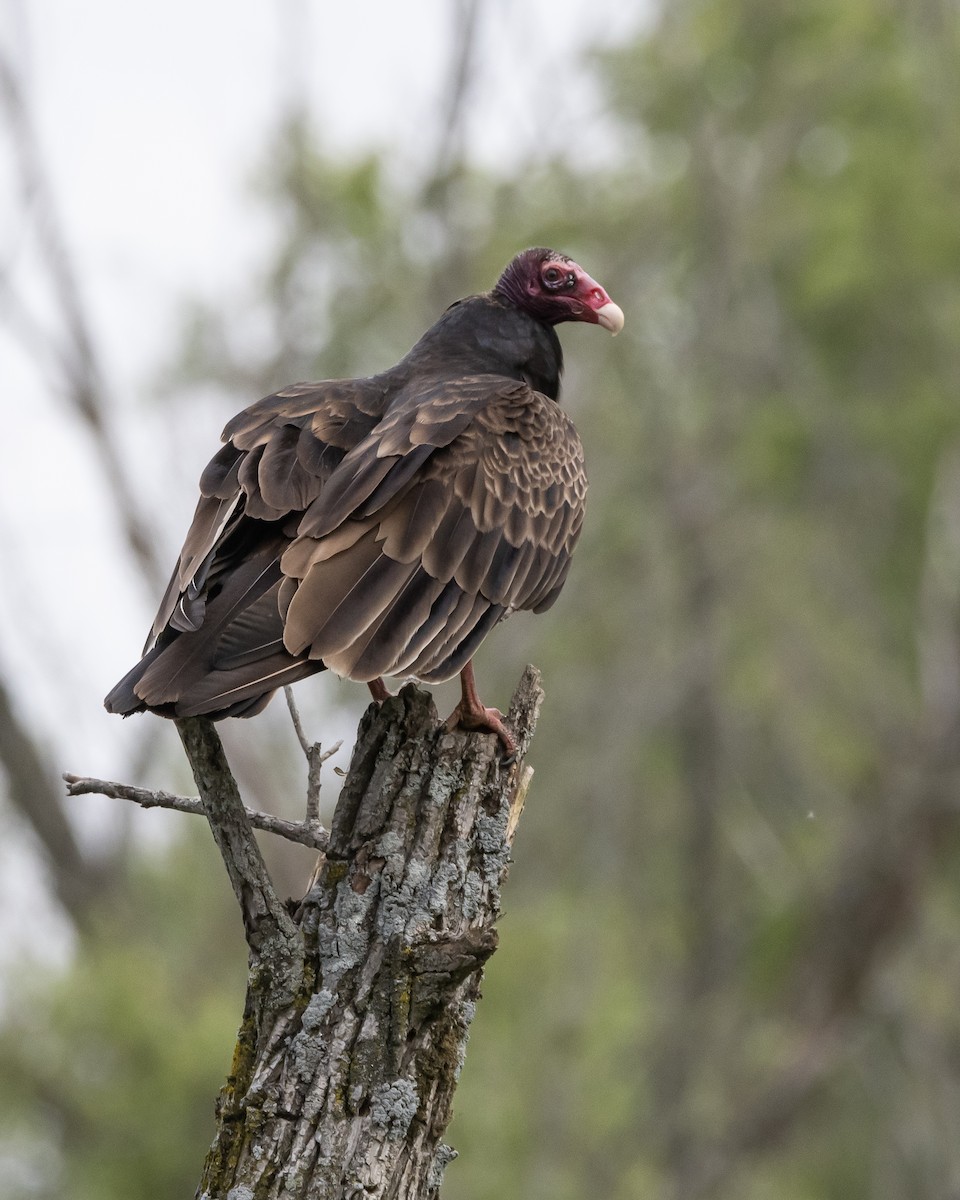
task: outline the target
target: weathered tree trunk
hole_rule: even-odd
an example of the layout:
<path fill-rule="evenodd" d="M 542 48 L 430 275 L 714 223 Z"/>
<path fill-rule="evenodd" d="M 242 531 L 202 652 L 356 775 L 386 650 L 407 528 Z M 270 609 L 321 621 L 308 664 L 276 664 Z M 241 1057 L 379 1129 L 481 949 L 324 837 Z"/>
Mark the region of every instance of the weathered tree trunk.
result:
<path fill-rule="evenodd" d="M 486 960 L 496 947 L 501 888 L 529 774 L 523 767 L 542 695 L 537 671 L 527 668 L 508 715 L 519 745 L 516 761 L 507 767 L 495 736 L 443 731 L 429 695 L 413 686 L 365 714 L 333 822 L 329 845 L 307 894 L 292 916 L 271 904 L 269 880 L 250 854 L 255 844 L 237 795 L 224 797 L 216 736 L 209 721 L 179 722 L 205 807 L 243 907 L 251 961 L 247 998 L 232 1069 L 217 1105 L 217 1129 L 197 1193 L 205 1200 L 337 1200 L 358 1197 L 426 1200 L 437 1196 L 444 1167 L 455 1153 L 442 1143 Z"/>

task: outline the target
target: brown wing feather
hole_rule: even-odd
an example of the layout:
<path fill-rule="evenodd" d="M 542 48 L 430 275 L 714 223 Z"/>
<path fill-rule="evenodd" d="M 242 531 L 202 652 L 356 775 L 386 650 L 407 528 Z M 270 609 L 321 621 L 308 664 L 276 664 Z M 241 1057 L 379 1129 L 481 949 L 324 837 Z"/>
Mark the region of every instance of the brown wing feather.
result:
<path fill-rule="evenodd" d="M 511 379 L 479 374 L 452 381 L 436 380 L 395 392 L 385 413 L 385 389 L 376 379 L 295 386 L 253 405 L 227 424 L 224 446 L 203 472 L 200 502 L 154 628 L 155 648 L 107 699 L 116 712 L 148 706 L 178 714 L 248 715 L 262 707 L 274 688 L 327 666 L 356 680 L 406 672 L 433 682 L 460 671 L 492 627 L 511 610 L 550 605 L 559 590 L 579 531 L 586 485 L 580 445 L 572 424 L 552 400 Z"/>
<path fill-rule="evenodd" d="M 309 653 L 340 673 L 360 680 L 404 672 L 432 681 L 451 676 L 464 665 L 491 627 L 509 611 L 551 601 L 579 533 L 586 487 L 580 443 L 572 424 L 554 402 L 522 385 L 498 380 L 498 387 L 484 396 L 471 378 L 462 410 L 455 410 L 458 383 L 434 394 L 438 415 L 427 409 L 392 415 L 344 458 L 341 467 L 305 516 L 296 539 L 281 561 L 285 574 L 300 580 L 288 608 L 284 640 L 292 654 Z"/>
<path fill-rule="evenodd" d="M 199 710 L 248 715 L 266 701 L 279 681 L 271 685 L 260 703 L 265 676 L 288 682 L 323 668 L 322 663 L 297 663 L 283 646 L 277 582 L 265 598 L 247 593 L 244 608 L 223 621 L 225 591 L 246 577 L 248 545 L 278 530 L 270 552 L 273 572 L 280 580 L 279 557 L 291 538 L 285 523 L 292 512 L 298 522 L 303 510 L 319 492 L 348 449 L 373 428 L 382 414 L 385 391 L 376 379 L 296 385 L 258 402 L 235 417 L 224 430 L 224 444 L 201 475 L 201 497 L 177 564 L 163 598 L 141 661 L 112 691 L 105 702 L 111 711 L 130 712 L 146 706 L 182 715 Z M 224 712 L 218 711 L 212 692 L 223 693 Z M 231 655 L 232 685 L 222 663 Z M 260 627 L 275 626 L 268 637 Z M 266 534 L 254 533 L 263 522 Z"/>
<path fill-rule="evenodd" d="M 571 421 L 555 403 L 535 392 L 528 392 L 523 404 L 513 396 L 487 406 L 469 429 L 431 467 L 449 481 L 450 497 L 441 527 L 456 532 L 456 537 L 435 539 L 424 554 L 425 567 L 441 578 L 455 577 L 465 590 L 477 592 L 511 610 L 526 609 L 539 599 L 544 585 L 568 562 L 580 533 L 587 487 L 580 441 Z"/>
<path fill-rule="evenodd" d="M 382 390 L 372 379 L 295 385 L 254 404 L 230 421 L 223 432 L 225 444 L 202 472 L 200 484 L 201 497 L 177 564 L 154 623 L 151 642 L 167 627 L 179 603 L 191 587 L 198 595 L 217 548 L 223 544 L 242 515 L 272 522 L 292 512 L 301 512 L 320 490 L 360 430 L 365 434 L 377 424 L 377 403 L 382 401 Z"/>
<path fill-rule="evenodd" d="M 305 509 L 309 503 L 319 495 L 323 485 L 323 476 L 305 467 L 298 452 L 302 430 L 298 425 L 289 423 L 281 426 L 264 446 L 258 469 L 257 481 L 263 501 L 277 512 L 282 514 Z M 314 460 L 315 465 L 320 465 L 320 460 Z"/>
<path fill-rule="evenodd" d="M 521 400 L 533 394 L 526 385 L 494 375 L 475 375 L 453 380 L 434 381 L 399 394 L 382 420 L 347 453 L 320 496 L 306 511 L 299 533 L 319 540 L 350 517 L 369 515 L 384 508 L 392 499 L 403 494 L 418 472 L 437 451 L 452 444 L 491 403 L 501 399 Z"/>
<path fill-rule="evenodd" d="M 426 682 L 440 682 L 458 673 L 473 656 L 488 633 L 503 616 L 502 606 L 491 605 L 481 596 L 465 598 L 474 600 L 465 620 L 452 630 L 444 630 L 418 660 L 417 677 Z"/>

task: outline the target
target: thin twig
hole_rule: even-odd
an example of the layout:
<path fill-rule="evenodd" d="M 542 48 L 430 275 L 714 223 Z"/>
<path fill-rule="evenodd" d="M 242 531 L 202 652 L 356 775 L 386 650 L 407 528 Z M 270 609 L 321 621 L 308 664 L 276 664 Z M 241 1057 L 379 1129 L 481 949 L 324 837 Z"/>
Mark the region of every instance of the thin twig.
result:
<path fill-rule="evenodd" d="M 160 808 L 203 816 L 204 812 L 199 798 L 184 796 L 160 790 L 151 790 L 91 777 L 81 777 L 67 773 L 62 776 L 66 783 L 68 795 L 98 794 L 113 798 L 130 800 L 145 809 Z M 328 831 L 308 829 L 302 822 L 289 821 L 261 811 L 244 807 L 247 817 L 254 828 L 321 851 L 326 849 L 329 839 Z"/>
<path fill-rule="evenodd" d="M 283 689 L 286 701 L 298 740 L 307 760 L 308 768 L 306 810 L 303 826 L 308 829 L 318 831 L 322 830 L 319 814 L 319 808 L 322 764 L 340 750 L 343 741 L 339 741 L 331 748 L 323 753 L 320 742 L 312 742 L 306 737 L 291 686 L 285 685 Z"/>
<path fill-rule="evenodd" d="M 455 11 L 456 28 L 453 35 L 452 67 L 444 106 L 445 117 L 437 146 L 435 162 L 429 177 L 432 185 L 438 183 L 444 188 L 448 186 L 455 167 L 462 159 L 467 108 L 466 103 L 475 70 L 478 45 L 477 29 L 480 6 L 478 0 L 461 0 Z"/>
<path fill-rule="evenodd" d="M 284 685 L 283 690 L 288 709 L 290 713 L 296 734 L 305 755 L 309 758 L 311 745 L 305 734 L 291 685 Z"/>

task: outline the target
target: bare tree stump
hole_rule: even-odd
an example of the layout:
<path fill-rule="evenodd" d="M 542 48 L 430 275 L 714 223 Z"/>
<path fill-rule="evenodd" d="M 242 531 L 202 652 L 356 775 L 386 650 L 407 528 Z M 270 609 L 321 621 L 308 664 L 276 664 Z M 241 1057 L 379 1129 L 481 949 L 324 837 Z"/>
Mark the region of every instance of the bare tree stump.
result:
<path fill-rule="evenodd" d="M 514 833 L 529 777 L 523 765 L 542 697 L 538 671 L 526 669 L 508 716 L 519 746 L 516 760 L 506 767 L 495 736 L 443 731 L 429 695 L 413 686 L 364 715 L 324 856 L 307 894 L 290 918 L 276 910 L 265 872 L 249 856 L 255 843 L 238 794 L 227 795 L 210 747 L 219 742 L 210 722 L 179 723 L 207 812 L 242 906 L 251 959 L 247 998 L 232 1069 L 217 1103 L 217 1129 L 197 1192 L 202 1200 L 345 1200 L 352 1197 L 430 1200 L 438 1195 L 443 1169 L 456 1153 L 442 1143 L 486 961 L 498 944 L 495 926 Z"/>

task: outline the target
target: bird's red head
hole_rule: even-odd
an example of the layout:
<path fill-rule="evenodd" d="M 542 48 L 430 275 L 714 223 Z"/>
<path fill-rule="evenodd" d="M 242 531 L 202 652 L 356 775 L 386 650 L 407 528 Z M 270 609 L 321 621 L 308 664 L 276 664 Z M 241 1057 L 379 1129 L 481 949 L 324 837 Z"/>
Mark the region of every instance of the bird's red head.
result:
<path fill-rule="evenodd" d="M 575 262 L 565 255 L 546 248 L 532 248 L 519 253 L 505 269 L 493 291 L 537 319 L 551 325 L 566 321 L 580 321 L 599 324 L 615 335 L 623 328 L 624 313 L 610 298 L 603 287 L 593 279 Z"/>

